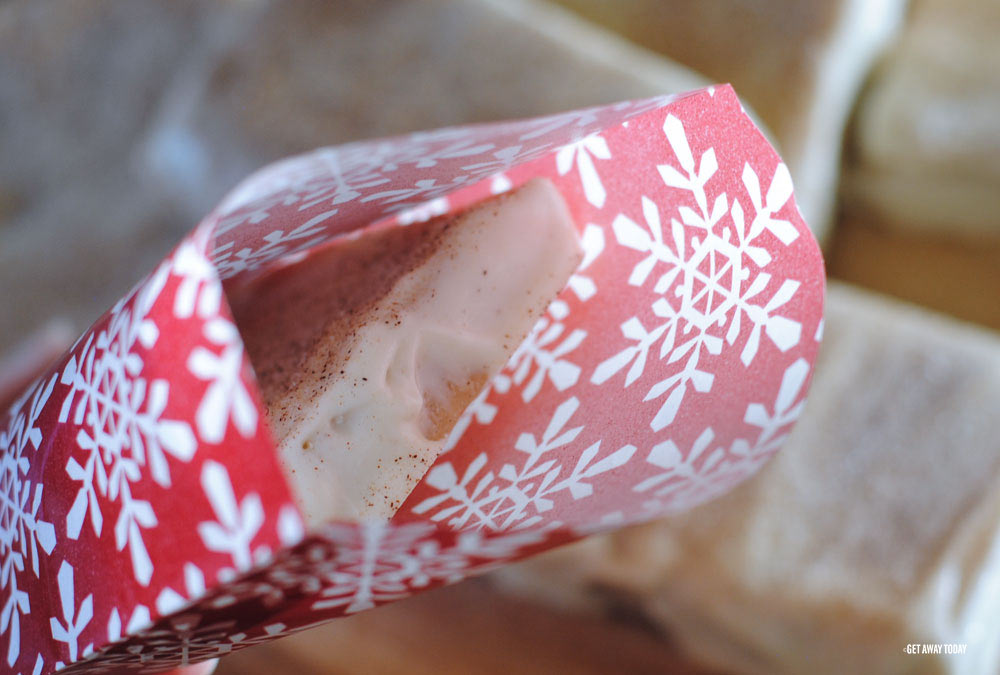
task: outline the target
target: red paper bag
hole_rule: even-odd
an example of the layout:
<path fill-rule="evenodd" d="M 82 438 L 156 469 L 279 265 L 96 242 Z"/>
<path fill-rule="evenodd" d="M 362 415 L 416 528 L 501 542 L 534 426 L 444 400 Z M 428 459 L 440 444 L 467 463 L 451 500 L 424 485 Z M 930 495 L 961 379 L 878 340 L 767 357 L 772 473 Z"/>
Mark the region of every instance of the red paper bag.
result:
<path fill-rule="evenodd" d="M 156 268 L 87 332 L 53 370 L 33 384 L 0 420 L 2 463 L 0 537 L 0 648 L 9 673 L 96 672 L 112 667 L 155 671 L 219 655 L 483 571 L 587 534 L 683 510 L 722 493 L 755 472 L 780 445 L 802 407 L 822 328 L 823 268 L 819 250 L 795 207 L 789 172 L 725 85 L 683 95 L 630 102 L 530 120 L 452 128 L 319 150 L 269 166 L 245 181 Z M 564 196 L 581 234 L 586 258 L 504 369 L 465 411 L 444 451 L 389 523 L 335 523 L 307 532 L 277 460 L 253 373 L 226 302 L 226 288 L 339 236 L 363 236 L 369 226 L 409 224 L 462 209 L 537 177 L 549 178 Z"/>

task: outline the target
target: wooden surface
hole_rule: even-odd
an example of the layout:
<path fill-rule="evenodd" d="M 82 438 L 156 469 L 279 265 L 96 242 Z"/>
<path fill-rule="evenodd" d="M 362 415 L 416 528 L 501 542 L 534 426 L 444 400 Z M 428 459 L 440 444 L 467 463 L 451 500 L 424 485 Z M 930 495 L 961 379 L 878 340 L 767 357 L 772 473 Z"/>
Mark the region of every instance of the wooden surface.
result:
<path fill-rule="evenodd" d="M 471 580 L 429 592 L 289 637 L 246 649 L 222 660 L 217 675 L 327 674 L 406 675 L 492 674 L 547 675 L 558 673 L 589 675 L 616 673 L 645 674 L 709 675 L 713 672 L 687 663 L 665 640 L 648 629 L 623 621 L 564 613 L 497 593 L 484 580 Z"/>

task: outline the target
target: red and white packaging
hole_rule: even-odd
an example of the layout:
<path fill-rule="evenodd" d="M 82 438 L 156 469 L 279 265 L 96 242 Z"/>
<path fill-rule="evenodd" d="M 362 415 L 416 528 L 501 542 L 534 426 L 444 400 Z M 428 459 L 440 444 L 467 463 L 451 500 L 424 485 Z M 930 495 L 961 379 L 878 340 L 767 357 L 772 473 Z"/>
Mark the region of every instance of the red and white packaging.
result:
<path fill-rule="evenodd" d="M 686 509 L 724 492 L 755 472 L 777 450 L 802 408 L 822 328 L 824 276 L 820 251 L 796 209 L 788 170 L 725 85 L 683 95 L 636 101 L 529 120 L 452 128 L 319 150 L 269 166 L 246 180 L 146 278 L 108 312 L 0 418 L 0 556 L 0 664 L 11 673 L 98 672 L 112 668 L 156 671 L 216 656 L 478 573 L 584 535 Z M 332 524 L 308 532 L 280 469 L 254 377 L 226 302 L 226 286 L 325 242 L 387 222 L 407 224 L 460 210 L 534 177 L 548 177 L 565 197 L 582 237 L 586 259 L 507 365 L 465 412 L 443 453 L 388 524 Z"/>

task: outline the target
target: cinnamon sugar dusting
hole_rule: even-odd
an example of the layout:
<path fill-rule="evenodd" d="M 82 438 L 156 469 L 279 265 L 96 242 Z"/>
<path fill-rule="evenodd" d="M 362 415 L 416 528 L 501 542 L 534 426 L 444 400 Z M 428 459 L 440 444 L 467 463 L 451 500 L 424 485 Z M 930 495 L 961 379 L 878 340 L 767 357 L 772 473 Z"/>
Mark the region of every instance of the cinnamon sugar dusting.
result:
<path fill-rule="evenodd" d="M 433 254 L 452 221 L 438 219 L 424 224 L 379 230 L 358 239 L 336 241 L 314 252 L 298 263 L 279 270 L 241 289 L 231 299 L 232 309 L 269 412 L 272 431 L 279 441 L 303 418 L 302 411 L 321 396 L 327 381 L 346 374 L 341 364 L 356 350 L 364 350 L 358 343 L 359 332 L 379 313 L 379 302 L 385 300 L 398 280 Z M 389 309 L 398 325 L 400 304 L 396 300 Z"/>
<path fill-rule="evenodd" d="M 435 459 L 461 413 L 503 365 L 578 265 L 583 255 L 566 205 L 551 183 L 537 178 L 522 187 L 460 214 L 408 226 L 393 226 L 327 245 L 301 260 L 233 293 L 230 302 L 256 372 L 283 467 L 308 521 L 389 519 Z"/>

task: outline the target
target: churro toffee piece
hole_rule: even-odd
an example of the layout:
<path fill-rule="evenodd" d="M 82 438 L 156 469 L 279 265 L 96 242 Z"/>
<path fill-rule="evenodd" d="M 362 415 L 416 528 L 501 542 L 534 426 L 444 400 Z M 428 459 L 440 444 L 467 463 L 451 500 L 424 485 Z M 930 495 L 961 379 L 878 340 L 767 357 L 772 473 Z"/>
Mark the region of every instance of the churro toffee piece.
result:
<path fill-rule="evenodd" d="M 462 213 L 408 226 L 379 228 L 360 237 L 338 241 L 233 293 L 233 309 L 262 390 L 283 468 L 308 521 L 389 519 L 433 462 L 462 411 L 500 369 L 574 271 L 583 256 L 566 203 L 549 180 L 535 179 L 509 194 L 489 200 Z"/>

